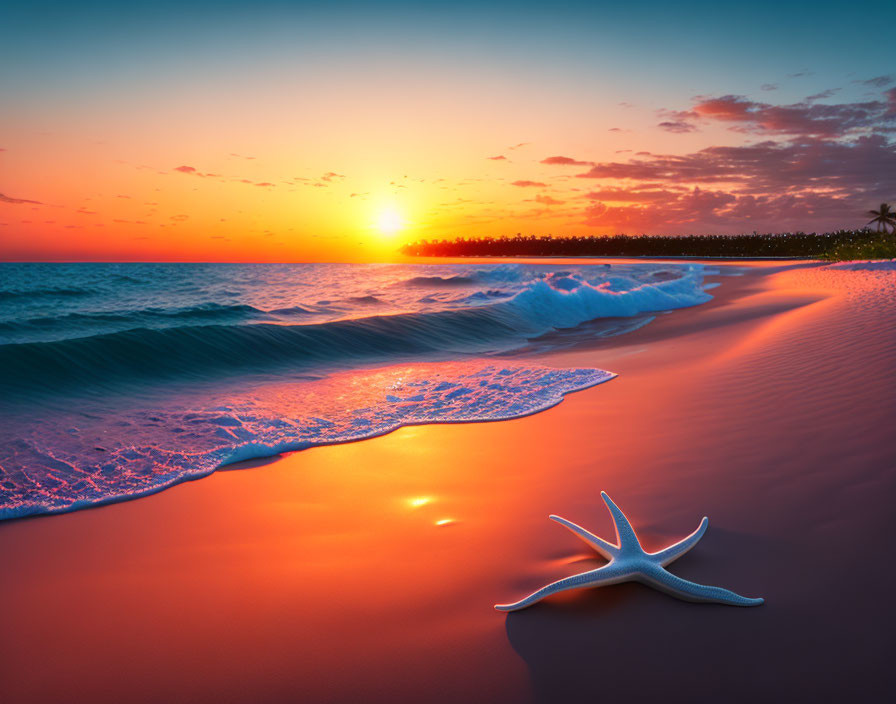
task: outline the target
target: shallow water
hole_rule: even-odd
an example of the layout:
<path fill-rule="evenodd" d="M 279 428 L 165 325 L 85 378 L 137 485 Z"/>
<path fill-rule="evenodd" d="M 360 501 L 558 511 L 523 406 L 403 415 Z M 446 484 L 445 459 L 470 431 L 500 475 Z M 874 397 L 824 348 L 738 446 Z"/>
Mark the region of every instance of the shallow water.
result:
<path fill-rule="evenodd" d="M 528 414 L 555 405 L 565 393 L 606 381 L 613 375 L 594 369 L 551 370 L 532 364 L 496 362 L 493 356 L 526 347 L 542 351 L 572 344 L 578 339 L 620 334 L 648 323 L 652 313 L 707 302 L 701 265 L 651 263 L 584 265 L 414 265 L 8 264 L 0 266 L 0 449 L 0 518 L 61 511 L 142 495 L 209 473 L 226 462 L 372 436 L 412 423 L 496 420 Z"/>

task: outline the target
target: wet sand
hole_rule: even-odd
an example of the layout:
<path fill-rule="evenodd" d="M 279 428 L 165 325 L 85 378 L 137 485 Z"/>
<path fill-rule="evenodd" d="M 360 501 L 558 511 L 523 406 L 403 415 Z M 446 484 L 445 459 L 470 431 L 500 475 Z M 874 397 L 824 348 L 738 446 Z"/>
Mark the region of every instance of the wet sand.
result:
<path fill-rule="evenodd" d="M 837 271 L 777 262 L 761 264 L 742 277 L 722 277 L 710 304 L 664 314 L 636 332 L 542 358 L 546 364 L 601 367 L 621 375 L 613 381 L 566 397 L 559 406 L 534 416 L 496 423 L 405 428 L 385 437 L 347 445 L 317 448 L 227 471 L 139 500 L 70 514 L 0 523 L 0 702 L 305 702 L 655 700 L 690 702 L 884 700 L 891 684 L 893 562 L 887 542 L 896 527 L 896 394 L 896 288 L 890 272 Z M 680 577 L 767 599 L 761 608 L 687 604 L 634 583 L 567 594 L 506 617 L 491 606 L 602 562 L 546 515 L 556 512 L 609 539 L 614 533 L 599 490 L 606 490 L 630 517 L 647 549 L 656 549 L 689 533 L 708 514 L 710 528 L 696 548 L 669 568 Z"/>

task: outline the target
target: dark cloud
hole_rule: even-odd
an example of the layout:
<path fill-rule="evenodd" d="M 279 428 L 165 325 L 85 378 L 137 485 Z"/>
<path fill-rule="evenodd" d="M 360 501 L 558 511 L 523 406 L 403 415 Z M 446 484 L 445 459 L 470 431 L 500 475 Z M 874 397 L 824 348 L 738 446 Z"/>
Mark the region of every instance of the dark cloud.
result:
<path fill-rule="evenodd" d="M 788 105 L 775 105 L 754 101 L 743 96 L 728 95 L 717 98 L 706 98 L 697 103 L 691 111 L 700 119 L 731 123 L 739 131 L 766 134 L 797 135 L 806 137 L 839 138 L 878 127 L 893 118 L 888 111 L 888 104 L 880 100 L 829 105 L 805 102 Z"/>
<path fill-rule="evenodd" d="M 519 187 L 545 187 L 548 185 L 546 183 L 528 180 L 518 180 L 511 183 L 511 185 Z"/>
<path fill-rule="evenodd" d="M 578 160 L 564 156 L 552 156 L 541 160 L 540 163 L 550 165 L 565 165 L 586 166 L 591 164 L 592 162 Z"/>
<path fill-rule="evenodd" d="M 881 191 L 889 188 L 896 189 L 896 147 L 879 135 L 868 135 L 846 142 L 815 140 L 793 143 L 767 141 L 749 145 L 710 147 L 687 155 L 649 155 L 624 162 L 605 162 L 596 164 L 579 178 L 627 179 L 672 184 L 737 183 L 755 190 L 778 190 L 782 188 L 830 188 Z"/>
<path fill-rule="evenodd" d="M 891 198 L 896 189 L 896 146 L 880 135 L 868 135 L 847 141 L 812 139 L 786 143 L 771 141 L 732 147 L 710 147 L 687 155 L 647 155 L 624 162 L 600 162 L 578 177 L 628 182 L 626 187 L 615 185 L 592 190 L 586 197 L 593 202 L 585 211 L 585 224 L 632 232 L 695 232 L 800 229 L 810 230 L 862 225 L 861 214 L 872 204 Z"/>
<path fill-rule="evenodd" d="M 806 97 L 805 101 L 809 102 L 829 98 L 835 94 L 841 89 L 837 88 L 832 89 L 828 89 L 812 95 Z"/>
<path fill-rule="evenodd" d="M 10 204 L 28 204 L 41 205 L 44 204 L 38 201 L 26 199 L 10 197 L 0 193 L 0 202 Z"/>
<path fill-rule="evenodd" d="M 866 85 L 876 87 L 883 87 L 893 82 L 896 78 L 892 75 L 883 75 L 858 82 Z"/>
<path fill-rule="evenodd" d="M 821 193 L 767 194 L 763 195 L 739 195 L 719 190 L 704 190 L 696 186 L 691 191 L 647 204 L 608 205 L 603 202 L 596 202 L 585 211 L 585 224 L 595 227 L 610 227 L 616 231 L 633 233 L 644 232 L 669 234 L 796 230 L 817 231 L 860 226 L 867 206 L 866 200 L 847 195 L 833 196 Z"/>
<path fill-rule="evenodd" d="M 651 188 L 631 188 L 610 187 L 588 192 L 585 197 L 595 201 L 607 201 L 617 203 L 663 203 L 678 198 L 685 189 L 678 189 L 674 190 Z"/>
<path fill-rule="evenodd" d="M 779 86 L 776 84 L 772 84 L 766 83 L 761 86 L 761 90 L 766 91 L 772 91 L 777 90 Z"/>

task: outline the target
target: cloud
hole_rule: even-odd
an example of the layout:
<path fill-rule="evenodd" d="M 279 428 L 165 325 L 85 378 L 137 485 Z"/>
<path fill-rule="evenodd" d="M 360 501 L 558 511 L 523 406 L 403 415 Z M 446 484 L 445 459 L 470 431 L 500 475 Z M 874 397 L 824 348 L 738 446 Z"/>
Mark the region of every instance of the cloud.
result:
<path fill-rule="evenodd" d="M 806 102 L 814 101 L 831 97 L 835 94 L 841 89 L 835 88 L 833 89 L 828 89 L 812 95 L 806 97 Z"/>
<path fill-rule="evenodd" d="M 552 156 L 541 160 L 540 163 L 550 165 L 567 165 L 586 166 L 591 164 L 592 162 L 578 160 L 564 156 Z"/>
<path fill-rule="evenodd" d="M 862 215 L 867 208 L 865 201 L 846 195 L 833 196 L 821 193 L 738 195 L 722 190 L 706 190 L 696 187 L 689 191 L 650 205 L 609 205 L 599 201 L 586 209 L 584 223 L 589 226 L 610 228 L 615 231 L 632 233 L 645 232 L 672 234 L 726 232 L 806 230 L 829 230 L 845 226 L 855 227 L 864 224 Z"/>
<path fill-rule="evenodd" d="M 499 155 L 495 156 L 487 157 L 488 160 L 500 161 L 504 160 L 505 161 L 507 160 L 505 156 L 501 155 Z"/>
<path fill-rule="evenodd" d="M 553 205 L 561 205 L 566 201 L 559 200 L 547 195 L 537 195 L 534 199 L 534 201 L 541 204 L 550 206 Z"/>
<path fill-rule="evenodd" d="M 10 197 L 0 193 L 0 203 L 15 204 L 25 204 L 44 205 L 40 201 Z"/>
<path fill-rule="evenodd" d="M 579 174 L 579 178 L 627 179 L 668 184 L 735 183 L 756 190 L 774 190 L 800 188 L 827 188 L 858 189 L 880 191 L 896 187 L 896 147 L 880 135 L 868 135 L 849 141 L 810 140 L 793 143 L 767 141 L 740 146 L 713 146 L 687 155 L 649 155 L 624 162 L 597 162 L 587 173 Z"/>
<path fill-rule="evenodd" d="M 646 155 L 623 162 L 599 162 L 579 178 L 610 179 L 616 183 L 592 190 L 586 196 L 592 203 L 585 211 L 586 225 L 631 232 L 647 231 L 668 233 L 798 229 L 833 229 L 837 227 L 862 225 L 861 216 L 871 204 L 891 198 L 896 189 L 896 146 L 881 135 L 866 135 L 847 141 L 815 139 L 786 142 L 767 141 L 739 146 L 715 146 L 685 155 Z"/>
<path fill-rule="evenodd" d="M 344 179 L 346 176 L 332 171 L 325 173 L 322 177 L 321 175 L 321 180 L 327 182 L 331 182 L 336 179 Z"/>
<path fill-rule="evenodd" d="M 548 185 L 546 183 L 528 180 L 518 180 L 511 183 L 510 185 L 521 187 L 545 187 Z"/>
<path fill-rule="evenodd" d="M 865 85 L 877 87 L 883 87 L 893 82 L 896 78 L 892 75 L 883 75 L 864 80 L 859 82 Z"/>
<path fill-rule="evenodd" d="M 772 91 L 777 90 L 779 86 L 775 84 L 766 83 L 761 86 L 761 90 L 766 91 Z"/>
<path fill-rule="evenodd" d="M 677 193 L 675 190 L 651 188 L 631 188 L 610 187 L 589 192 L 584 196 L 590 200 L 623 203 L 661 203 L 676 199 L 681 195 L 681 189 Z"/>
<path fill-rule="evenodd" d="M 221 175 L 210 173 L 203 173 L 199 171 L 194 167 L 185 165 L 180 165 L 182 166 L 175 167 L 174 171 L 190 175 L 194 175 L 205 178 L 217 178 Z"/>
<path fill-rule="evenodd" d="M 696 131 L 698 128 L 694 124 L 681 120 L 671 120 L 669 121 L 665 121 L 658 123 L 658 127 L 666 131 L 674 133 L 686 133 Z"/>
<path fill-rule="evenodd" d="M 698 119 L 732 124 L 732 129 L 750 133 L 788 135 L 833 139 L 871 130 L 894 118 L 888 109 L 888 103 L 880 100 L 851 103 L 831 104 L 817 104 L 809 101 L 787 105 L 773 105 L 751 100 L 743 96 L 727 95 L 717 98 L 702 98 L 690 112 Z M 828 92 L 810 98 L 825 97 Z"/>

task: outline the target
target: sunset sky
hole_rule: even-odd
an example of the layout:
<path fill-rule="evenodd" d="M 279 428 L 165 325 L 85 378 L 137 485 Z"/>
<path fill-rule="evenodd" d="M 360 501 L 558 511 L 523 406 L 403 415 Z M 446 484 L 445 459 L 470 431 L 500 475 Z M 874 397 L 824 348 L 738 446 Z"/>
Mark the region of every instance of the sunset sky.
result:
<path fill-rule="evenodd" d="M 893 3 L 714 2 L 464 3 L 235 3 L 21 3 L 5 7 L 0 32 L 0 260 L 302 261 L 389 260 L 401 242 L 423 238 L 510 234 L 697 233 L 835 229 L 865 225 L 868 209 L 896 198 L 896 50 Z"/>

